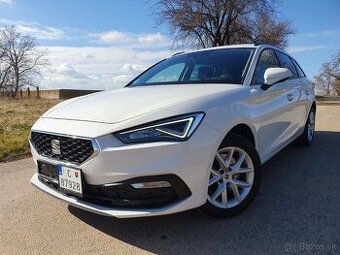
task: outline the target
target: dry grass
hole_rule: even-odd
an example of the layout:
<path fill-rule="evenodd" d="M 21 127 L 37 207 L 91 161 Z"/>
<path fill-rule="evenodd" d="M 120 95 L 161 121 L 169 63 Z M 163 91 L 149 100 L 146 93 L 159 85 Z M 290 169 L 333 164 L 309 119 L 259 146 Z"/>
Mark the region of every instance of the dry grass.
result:
<path fill-rule="evenodd" d="M 34 99 L 17 100 L 5 99 L 0 98 L 0 162 L 9 161 L 15 159 L 22 158 L 30 154 L 28 140 L 30 128 L 39 117 L 50 108 L 60 102 L 60 100 L 50 100 L 42 99 L 38 100 Z"/>

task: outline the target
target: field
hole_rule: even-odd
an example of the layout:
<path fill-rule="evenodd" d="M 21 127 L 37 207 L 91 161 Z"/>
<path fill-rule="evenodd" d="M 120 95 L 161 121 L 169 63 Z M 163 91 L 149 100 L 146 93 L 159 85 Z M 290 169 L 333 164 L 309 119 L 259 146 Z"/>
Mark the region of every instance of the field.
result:
<path fill-rule="evenodd" d="M 0 99 L 0 162 L 8 161 L 25 157 L 30 154 L 29 150 L 28 137 L 30 128 L 39 117 L 50 108 L 60 102 L 62 100 L 32 99 L 16 100 L 4 99 Z"/>

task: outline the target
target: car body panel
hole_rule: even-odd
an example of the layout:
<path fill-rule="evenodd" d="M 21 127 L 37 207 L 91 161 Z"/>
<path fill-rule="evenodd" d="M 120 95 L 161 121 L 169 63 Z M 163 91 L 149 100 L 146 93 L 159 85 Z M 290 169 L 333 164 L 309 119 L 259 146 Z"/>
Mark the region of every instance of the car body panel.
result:
<path fill-rule="evenodd" d="M 214 157 L 210 154 L 205 152 L 217 150 L 218 141 L 222 134 L 211 128 L 203 124 L 200 127 L 187 142 L 161 142 L 129 145 L 123 144 L 116 138 L 112 135 L 103 136 L 96 139 L 100 147 L 100 151 L 97 156 L 81 165 L 75 167 L 81 169 L 88 183 L 93 185 L 100 184 L 118 183 L 123 180 L 129 179 L 140 176 L 148 176 L 171 173 L 180 177 L 190 188 L 192 195 L 186 199 L 183 205 L 179 204 L 173 205 L 179 210 L 187 210 L 199 206 L 205 202 L 207 190 L 201 186 L 208 181 L 208 173 Z M 51 195 L 56 196 L 56 192 L 44 185 L 34 178 L 32 183 Z M 46 158 L 42 158 L 31 144 L 31 150 L 35 162 L 38 160 L 46 160 Z M 126 217 L 148 216 L 136 211 L 132 211 Z M 159 207 L 159 213 L 156 209 L 150 211 L 161 214 L 170 212 Z M 115 217 L 124 217 L 124 214 L 116 214 Z M 169 155 L 173 155 L 177 160 L 173 160 Z M 59 198 L 68 196 L 59 195 Z M 193 171 L 196 175 L 193 179 Z M 113 210 L 116 212 L 121 210 Z"/>
<path fill-rule="evenodd" d="M 43 116 L 46 118 L 80 120 L 94 122 L 110 123 L 111 124 L 120 122 L 147 114 L 151 114 L 156 111 L 184 101 L 189 101 L 193 99 L 226 92 L 234 89 L 236 85 L 216 84 L 210 84 L 208 89 L 204 86 L 200 86 L 187 84 L 186 86 L 181 85 L 161 86 L 131 87 L 110 91 L 90 95 L 56 107 Z"/>
<path fill-rule="evenodd" d="M 258 58 L 263 50 L 268 48 L 278 50 L 274 47 L 266 45 L 256 46 L 235 46 L 255 49 L 249 68 L 242 85 L 228 84 L 194 84 L 159 86 L 129 87 L 114 91 L 102 92 L 65 101 L 45 113 L 32 127 L 32 131 L 52 133 L 64 136 L 78 137 L 95 140 L 98 147 L 96 155 L 77 167 L 81 169 L 87 182 L 94 185 L 113 184 L 136 177 L 174 174 L 181 178 L 190 189 L 191 195 L 183 200 L 167 206 L 154 209 L 124 209 L 103 207 L 77 198 L 63 195 L 45 185 L 34 175 L 31 181 L 37 187 L 51 195 L 83 209 L 106 215 L 120 217 L 136 217 L 169 214 L 198 207 L 206 203 L 209 175 L 215 154 L 224 138 L 235 126 L 242 124 L 249 127 L 254 137 L 255 147 L 263 164 L 302 133 L 310 110 L 315 100 L 314 88 L 312 82 L 306 78 L 292 79 L 276 83 L 265 90 L 259 85 L 250 85 Z M 125 144 L 113 135 L 116 132 L 171 117 L 196 112 L 205 112 L 205 117 L 191 137 L 186 142 L 158 142 L 134 144 Z M 49 160 L 39 155 L 31 142 L 31 149 L 34 160 Z"/>

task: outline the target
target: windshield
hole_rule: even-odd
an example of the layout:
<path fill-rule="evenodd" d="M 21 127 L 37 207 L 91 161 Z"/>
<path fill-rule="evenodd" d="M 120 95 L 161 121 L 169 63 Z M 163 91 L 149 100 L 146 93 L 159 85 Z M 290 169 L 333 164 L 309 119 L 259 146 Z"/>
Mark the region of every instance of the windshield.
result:
<path fill-rule="evenodd" d="M 241 84 L 246 71 L 247 64 L 252 54 L 253 49 L 249 48 L 233 48 L 231 49 L 223 49 L 203 51 L 182 54 L 174 56 L 159 63 L 149 69 L 130 83 L 131 86 L 163 85 L 170 84 L 215 83 L 222 83 Z"/>

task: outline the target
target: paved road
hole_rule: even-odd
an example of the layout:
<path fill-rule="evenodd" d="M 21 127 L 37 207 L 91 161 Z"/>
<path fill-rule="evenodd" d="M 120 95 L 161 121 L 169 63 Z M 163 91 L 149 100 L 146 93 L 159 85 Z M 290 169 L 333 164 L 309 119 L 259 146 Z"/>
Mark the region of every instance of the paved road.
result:
<path fill-rule="evenodd" d="M 117 219 L 100 216 L 71 207 L 52 198 L 35 189 L 29 184 L 29 180 L 35 170 L 31 158 L 0 165 L 0 254 L 140 254 L 152 253 L 161 254 L 292 254 L 297 253 L 340 254 L 340 107 L 328 106 L 320 106 L 317 113 L 317 130 L 315 144 L 307 149 L 291 145 L 264 165 L 262 186 L 257 198 L 249 209 L 239 216 L 224 220 L 211 219 L 194 210 L 180 214 L 151 218 L 129 219 Z"/>

